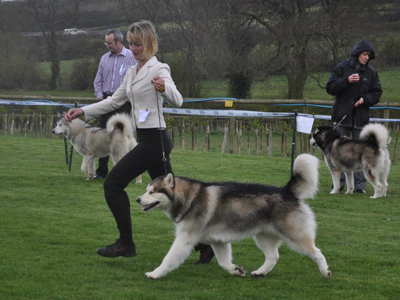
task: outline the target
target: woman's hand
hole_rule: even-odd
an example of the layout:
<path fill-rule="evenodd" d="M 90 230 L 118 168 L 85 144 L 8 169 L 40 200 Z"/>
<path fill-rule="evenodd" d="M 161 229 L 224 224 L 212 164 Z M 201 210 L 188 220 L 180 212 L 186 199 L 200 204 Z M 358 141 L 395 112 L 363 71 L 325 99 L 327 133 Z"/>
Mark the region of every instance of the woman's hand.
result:
<path fill-rule="evenodd" d="M 65 115 L 65 119 L 70 122 L 74 119 L 84 114 L 83 110 L 81 108 L 77 108 L 75 109 L 70 109 Z"/>
<path fill-rule="evenodd" d="M 355 82 L 359 82 L 360 80 L 359 74 L 355 73 L 356 74 L 353 74 L 348 77 L 348 81 L 351 83 Z"/>
<path fill-rule="evenodd" d="M 356 107 L 364 103 L 364 99 L 362 98 L 360 98 L 355 104 L 354 106 Z"/>
<path fill-rule="evenodd" d="M 160 76 L 156 75 L 152 80 L 151 82 L 154 87 L 154 89 L 162 93 L 165 91 L 165 82 Z"/>

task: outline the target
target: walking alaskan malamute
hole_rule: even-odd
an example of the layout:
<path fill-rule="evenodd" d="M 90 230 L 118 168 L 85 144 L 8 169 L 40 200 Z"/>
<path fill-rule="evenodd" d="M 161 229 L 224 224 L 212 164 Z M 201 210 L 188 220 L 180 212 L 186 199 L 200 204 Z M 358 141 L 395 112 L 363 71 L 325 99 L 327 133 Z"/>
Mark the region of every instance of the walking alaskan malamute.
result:
<path fill-rule="evenodd" d="M 94 159 L 110 155 L 114 165 L 125 155 L 136 146 L 137 143 L 133 135 L 133 129 L 130 118 L 127 114 L 120 113 L 113 116 L 108 120 L 106 129 L 91 126 L 80 119 L 75 119 L 70 122 L 60 115 L 55 128 L 52 131 L 53 134 L 59 135 L 63 134 L 70 142 L 76 151 L 83 156 L 83 161 L 81 166 L 81 170 L 85 175 L 88 181 L 94 179 L 96 163 Z M 137 183 L 141 183 L 140 175 L 136 180 Z"/>
<path fill-rule="evenodd" d="M 388 131 L 383 125 L 377 124 L 368 124 L 362 129 L 359 140 L 355 140 L 342 135 L 339 131 L 335 130 L 328 126 L 321 126 L 316 128 L 310 140 L 311 146 L 317 146 L 323 151 L 324 155 L 325 161 L 331 173 L 333 184 L 333 188 L 330 194 L 335 194 L 339 193 L 341 172 L 344 172 L 346 176 L 347 189 L 346 194 L 352 194 L 354 189 L 354 184 L 353 171 L 363 171 L 367 180 L 370 182 L 374 189 L 374 195 L 370 198 L 386 197 L 387 187 L 388 186 L 387 179 L 390 169 L 390 157 L 387 149 L 388 137 Z"/>
<path fill-rule="evenodd" d="M 257 184 L 228 182 L 220 183 L 206 183 L 182 177 L 175 177 L 171 174 L 157 179 L 148 185 L 146 193 L 136 199 L 141 206 L 143 211 L 149 211 L 156 208 L 163 210 L 175 225 L 175 239 L 168 253 L 163 260 L 161 265 L 153 271 L 145 274 L 150 279 L 159 278 L 179 267 L 190 254 L 194 246 L 200 242 L 210 244 L 221 267 L 233 275 L 245 276 L 245 271 L 240 267 L 232 264 L 231 242 L 253 236 L 259 248 L 264 252 L 266 262 L 257 270 L 252 272 L 252 276 L 263 276 L 273 269 L 279 257 L 278 249 L 282 241 L 286 242 L 291 248 L 303 254 L 307 255 L 317 263 L 320 271 L 327 279 L 332 275 L 325 258 L 321 252 L 314 244 L 317 226 L 314 215 L 310 207 L 305 203 L 303 199 L 313 198 L 317 191 L 318 185 L 318 170 L 319 162 L 316 157 L 306 154 L 298 156 L 294 163 L 292 179 L 283 187 L 276 187 Z"/>

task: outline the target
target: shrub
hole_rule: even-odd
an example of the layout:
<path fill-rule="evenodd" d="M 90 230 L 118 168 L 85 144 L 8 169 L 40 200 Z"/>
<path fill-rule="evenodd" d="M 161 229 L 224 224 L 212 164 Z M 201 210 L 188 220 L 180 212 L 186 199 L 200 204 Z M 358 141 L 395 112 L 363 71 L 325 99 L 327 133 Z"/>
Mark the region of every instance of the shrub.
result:
<path fill-rule="evenodd" d="M 0 89 L 10 90 L 15 89 L 26 89 L 35 90 L 44 82 L 39 74 L 38 69 L 36 63 L 31 63 L 28 58 L 26 54 L 19 52 L 13 52 L 8 55 L 4 56 L 0 56 Z"/>
<path fill-rule="evenodd" d="M 70 85 L 73 90 L 82 90 L 93 89 L 93 82 L 96 74 L 97 66 L 94 60 L 90 59 L 85 59 L 83 60 L 78 60 L 74 62 L 70 78 Z"/>

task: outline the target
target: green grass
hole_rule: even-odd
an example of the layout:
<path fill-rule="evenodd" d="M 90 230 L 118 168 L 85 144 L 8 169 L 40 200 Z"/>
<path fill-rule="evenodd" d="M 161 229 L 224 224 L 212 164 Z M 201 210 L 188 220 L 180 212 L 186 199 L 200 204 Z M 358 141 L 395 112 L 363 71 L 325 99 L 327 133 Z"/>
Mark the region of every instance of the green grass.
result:
<path fill-rule="evenodd" d="M 372 188 L 367 184 L 367 195 L 329 195 L 331 180 L 326 166 L 322 160 L 320 170 L 320 190 L 314 200 L 307 200 L 315 212 L 318 225 L 316 244 L 325 255 L 334 276 L 327 281 L 319 272 L 316 264 L 307 257 L 290 250 L 284 245 L 280 248 L 280 259 L 274 269 L 264 278 L 243 278 L 233 277 L 219 267 L 215 259 L 210 264 L 197 266 L 193 264 L 198 258 L 198 253 L 193 252 L 181 267 L 156 281 L 149 281 L 144 274 L 158 266 L 167 252 L 174 238 L 173 225 L 161 211 L 143 212 L 133 199 L 144 192 L 149 179 L 147 174 L 143 175 L 144 183 L 139 185 L 133 183 L 126 189 L 130 196 L 134 236 L 139 255 L 133 258 L 105 259 L 96 255 L 96 248 L 113 242 L 117 235 L 116 226 L 103 197 L 102 181 L 85 181 L 80 169 L 81 157 L 74 153 L 71 173 L 66 170 L 63 141 L 59 139 L 36 139 L 0 135 L 0 299 L 220 299 L 398 299 L 400 277 L 399 236 L 400 220 L 399 187 L 400 168 L 398 163 L 392 166 L 389 181 L 388 198 L 371 200 Z M 289 178 L 290 158 L 266 157 L 185 151 L 175 149 L 171 155 L 175 174 L 208 181 L 230 180 L 284 185 Z M 263 256 L 251 239 L 233 243 L 234 262 L 249 271 L 255 270 L 263 263 Z"/>

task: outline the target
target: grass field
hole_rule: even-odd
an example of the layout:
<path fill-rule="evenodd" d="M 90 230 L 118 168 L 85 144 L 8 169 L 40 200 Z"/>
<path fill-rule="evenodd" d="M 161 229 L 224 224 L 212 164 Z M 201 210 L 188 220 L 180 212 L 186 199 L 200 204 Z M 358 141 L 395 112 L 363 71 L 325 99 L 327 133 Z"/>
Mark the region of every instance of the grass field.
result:
<path fill-rule="evenodd" d="M 130 197 L 134 236 L 139 255 L 132 258 L 105 259 L 96 255 L 96 248 L 112 243 L 117 237 L 116 225 L 104 200 L 101 181 L 87 182 L 80 170 L 81 157 L 74 153 L 71 173 L 66 170 L 63 139 L 36 139 L 0 135 L 0 299 L 220 299 L 398 299 L 400 278 L 399 233 L 400 224 L 399 185 L 400 169 L 397 162 L 391 169 L 387 198 L 374 200 L 369 198 L 372 194 L 372 187 L 367 184 L 367 195 L 330 195 L 331 180 L 326 166 L 322 160 L 320 168 L 320 189 L 315 199 L 307 201 L 315 212 L 318 225 L 316 244 L 325 255 L 333 275 L 329 280 L 323 278 L 314 262 L 282 245 L 280 249 L 280 259 L 274 269 L 264 278 L 233 277 L 219 267 L 214 258 L 210 264 L 197 266 L 193 264 L 199 257 L 195 251 L 182 266 L 161 279 L 149 281 L 144 274 L 158 266 L 167 252 L 174 238 L 173 225 L 161 211 L 144 213 L 133 199 L 145 191 L 149 178 L 145 173 L 141 186 L 133 183 L 126 189 Z M 175 149 L 171 155 L 175 174 L 206 181 L 232 180 L 246 182 L 259 182 L 274 185 L 283 185 L 289 180 L 290 158 L 266 157 L 185 151 Z M 263 256 L 251 239 L 233 243 L 234 262 L 250 272 L 258 268 L 263 262 Z"/>

